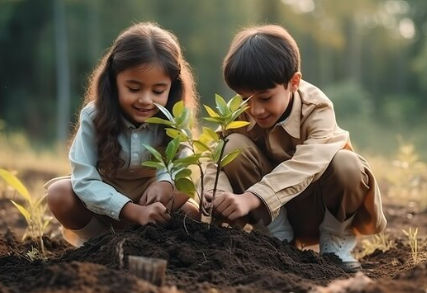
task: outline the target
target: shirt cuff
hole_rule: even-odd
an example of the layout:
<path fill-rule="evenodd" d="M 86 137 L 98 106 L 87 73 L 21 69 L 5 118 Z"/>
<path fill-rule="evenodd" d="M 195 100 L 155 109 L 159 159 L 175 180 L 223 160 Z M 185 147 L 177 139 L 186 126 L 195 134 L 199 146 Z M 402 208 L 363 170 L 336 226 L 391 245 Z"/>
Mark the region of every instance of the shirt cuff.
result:
<path fill-rule="evenodd" d="M 170 182 L 174 187 L 174 182 L 171 176 L 166 172 L 158 172 L 156 177 L 157 181 L 156 179 L 157 182 L 161 181 L 165 181 Z"/>
<path fill-rule="evenodd" d="M 248 189 L 247 191 L 252 193 L 259 197 L 263 203 L 264 203 L 270 215 L 272 221 L 278 214 L 278 212 L 282 205 L 280 200 L 277 194 L 274 190 L 267 186 L 260 183 L 257 183 Z"/>
<path fill-rule="evenodd" d="M 127 203 L 132 202 L 132 200 L 125 196 L 112 196 L 110 202 L 106 211 L 106 215 L 118 221 L 120 220 L 120 213 L 123 208 Z"/>

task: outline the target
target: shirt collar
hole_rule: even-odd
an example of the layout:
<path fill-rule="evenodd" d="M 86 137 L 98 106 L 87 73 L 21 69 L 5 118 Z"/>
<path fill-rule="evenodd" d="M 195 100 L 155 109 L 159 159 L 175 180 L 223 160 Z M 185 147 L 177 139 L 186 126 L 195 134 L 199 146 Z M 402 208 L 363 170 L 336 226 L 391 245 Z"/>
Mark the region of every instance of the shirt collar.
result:
<path fill-rule="evenodd" d="M 284 130 L 293 137 L 299 140 L 300 136 L 301 118 L 301 114 L 302 104 L 300 96 L 299 91 L 296 91 L 294 94 L 293 104 L 291 112 L 287 119 L 276 124 L 275 127 L 283 127 Z"/>
<path fill-rule="evenodd" d="M 132 129 L 130 130 L 138 129 L 142 129 L 147 128 L 151 129 L 152 125 L 149 123 L 143 123 L 138 127 L 135 126 L 135 125 L 122 115 L 121 117 L 123 122 L 126 129 Z"/>

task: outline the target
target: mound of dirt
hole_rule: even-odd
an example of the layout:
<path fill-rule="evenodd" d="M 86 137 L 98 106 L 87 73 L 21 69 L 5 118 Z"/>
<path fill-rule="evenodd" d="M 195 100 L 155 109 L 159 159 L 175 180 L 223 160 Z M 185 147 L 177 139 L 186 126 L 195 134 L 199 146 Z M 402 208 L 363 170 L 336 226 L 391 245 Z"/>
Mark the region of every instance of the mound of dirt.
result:
<path fill-rule="evenodd" d="M 130 227 L 124 231 L 107 233 L 93 239 L 80 248 L 76 249 L 71 247 L 62 240 L 45 239 L 48 256 L 47 260 L 33 259 L 27 254 L 37 243 L 30 241 L 20 241 L 10 232 L 4 233 L 0 238 L 0 293 L 19 292 L 154 292 L 316 292 L 320 293 L 343 292 L 398 292 L 425 293 L 427 288 L 426 267 L 425 258 L 415 267 L 411 261 L 410 249 L 399 241 L 391 250 L 384 252 L 378 251 L 362 260 L 363 271 L 356 276 L 347 274 L 328 259 L 311 250 L 299 250 L 286 242 L 255 232 L 249 233 L 233 228 L 223 228 L 213 225 L 209 229 L 203 225 L 176 213 L 171 222 L 164 226 L 152 224 Z M 158 288 L 133 275 L 128 269 L 128 257 L 132 255 L 165 259 L 168 263 L 164 287 Z"/>

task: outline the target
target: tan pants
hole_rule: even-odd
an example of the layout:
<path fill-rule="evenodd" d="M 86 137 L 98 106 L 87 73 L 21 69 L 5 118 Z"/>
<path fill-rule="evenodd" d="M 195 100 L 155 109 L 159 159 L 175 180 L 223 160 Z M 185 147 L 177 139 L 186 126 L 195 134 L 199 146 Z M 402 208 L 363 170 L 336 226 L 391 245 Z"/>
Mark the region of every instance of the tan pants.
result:
<path fill-rule="evenodd" d="M 318 242 L 319 234 L 319 226 L 323 220 L 325 212 L 325 206 L 341 222 L 353 215 L 362 204 L 367 194 L 369 177 L 364 173 L 365 169 L 357 154 L 347 150 L 341 150 L 335 156 L 329 166 L 321 177 L 310 185 L 300 194 L 285 205 L 290 223 L 294 230 L 295 239 L 307 244 L 314 244 Z M 231 184 L 234 193 L 238 194 L 243 193 L 251 186 L 261 180 L 263 176 L 271 172 L 278 165 L 265 156 L 263 152 L 248 137 L 237 134 L 229 135 L 229 140 L 226 145 L 225 154 L 237 148 L 242 150 L 241 154 L 231 163 L 223 168 Z"/>

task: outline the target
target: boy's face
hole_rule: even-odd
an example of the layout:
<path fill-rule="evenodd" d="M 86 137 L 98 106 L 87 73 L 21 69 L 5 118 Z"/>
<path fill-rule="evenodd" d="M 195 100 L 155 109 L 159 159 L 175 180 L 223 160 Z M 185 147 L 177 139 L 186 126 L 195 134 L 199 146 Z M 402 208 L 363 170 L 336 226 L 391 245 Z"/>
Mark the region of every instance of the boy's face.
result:
<path fill-rule="evenodd" d="M 262 128 L 271 128 L 277 123 L 284 113 L 288 106 L 292 95 L 298 88 L 300 80 L 300 76 L 295 77 L 288 84 L 286 89 L 284 85 L 277 85 L 273 88 L 267 90 L 249 93 L 239 93 L 245 99 L 251 97 L 248 103 L 250 108 L 247 111 L 255 120 L 258 125 Z"/>

